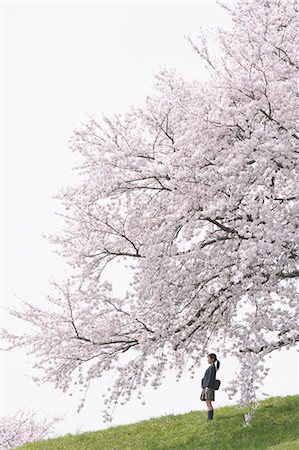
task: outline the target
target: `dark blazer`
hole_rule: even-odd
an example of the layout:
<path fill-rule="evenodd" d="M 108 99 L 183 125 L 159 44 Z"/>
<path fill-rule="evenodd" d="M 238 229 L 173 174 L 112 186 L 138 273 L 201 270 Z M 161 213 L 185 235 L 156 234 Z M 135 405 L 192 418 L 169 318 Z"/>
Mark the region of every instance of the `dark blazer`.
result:
<path fill-rule="evenodd" d="M 209 368 L 205 371 L 204 377 L 202 380 L 202 388 L 204 388 L 208 387 L 214 389 L 214 383 L 216 376 L 216 368 L 214 364 L 211 364 Z"/>

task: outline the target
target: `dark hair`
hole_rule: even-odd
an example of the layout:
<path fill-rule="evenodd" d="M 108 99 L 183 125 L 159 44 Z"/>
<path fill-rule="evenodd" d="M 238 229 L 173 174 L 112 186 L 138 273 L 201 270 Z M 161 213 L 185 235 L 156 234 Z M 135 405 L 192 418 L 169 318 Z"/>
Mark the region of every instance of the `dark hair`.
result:
<path fill-rule="evenodd" d="M 220 363 L 217 358 L 216 354 L 212 353 L 211 352 L 208 356 L 212 358 L 213 360 L 214 358 L 214 362 L 218 362 L 216 364 L 216 369 L 219 370 L 220 364 Z"/>

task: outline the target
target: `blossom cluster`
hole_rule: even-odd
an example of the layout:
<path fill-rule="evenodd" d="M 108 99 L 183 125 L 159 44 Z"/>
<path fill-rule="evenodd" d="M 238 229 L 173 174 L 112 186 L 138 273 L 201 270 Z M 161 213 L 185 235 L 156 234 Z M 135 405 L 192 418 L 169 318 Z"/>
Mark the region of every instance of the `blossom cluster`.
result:
<path fill-rule="evenodd" d="M 0 417 L 0 450 L 5 450 L 12 449 L 30 442 L 37 441 L 48 438 L 51 434 L 52 436 L 56 423 L 63 419 L 58 417 L 54 417 L 50 419 L 42 419 L 38 417 L 36 413 L 32 412 L 19 411 L 14 414 Z"/>

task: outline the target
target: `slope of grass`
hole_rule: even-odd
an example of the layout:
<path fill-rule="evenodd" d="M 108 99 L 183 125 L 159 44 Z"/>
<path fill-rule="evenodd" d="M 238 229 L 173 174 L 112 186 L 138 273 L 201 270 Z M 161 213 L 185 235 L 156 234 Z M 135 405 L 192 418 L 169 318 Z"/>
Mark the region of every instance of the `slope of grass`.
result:
<path fill-rule="evenodd" d="M 28 444 L 19 448 L 19 450 L 126 450 L 162 450 L 166 449 L 179 450 L 207 450 L 292 450 L 299 449 L 299 395 L 283 397 L 275 397 L 262 401 L 261 406 L 256 410 L 254 419 L 248 427 L 243 427 L 243 413 L 238 406 L 215 408 L 214 421 L 207 423 L 207 413 L 203 411 L 193 411 L 186 414 L 165 416 L 124 426 L 119 426 L 96 432 L 87 432 L 77 435 L 67 435 L 61 438 Z"/>

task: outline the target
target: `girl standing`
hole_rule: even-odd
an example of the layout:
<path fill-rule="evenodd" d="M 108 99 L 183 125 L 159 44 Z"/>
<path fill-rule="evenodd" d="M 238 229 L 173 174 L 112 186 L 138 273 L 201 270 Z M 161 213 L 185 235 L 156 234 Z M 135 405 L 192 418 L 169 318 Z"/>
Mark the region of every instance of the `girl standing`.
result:
<path fill-rule="evenodd" d="M 213 414 L 214 410 L 211 402 L 215 400 L 215 391 L 214 386 L 215 388 L 216 371 L 218 371 L 221 363 L 217 360 L 217 356 L 213 353 L 212 353 L 207 356 L 207 362 L 211 365 L 205 372 L 204 377 L 201 382 L 202 386 L 202 390 L 200 398 L 202 401 L 206 401 L 208 412 L 208 420 L 213 420 Z M 216 361 L 217 363 L 215 367 Z"/>

